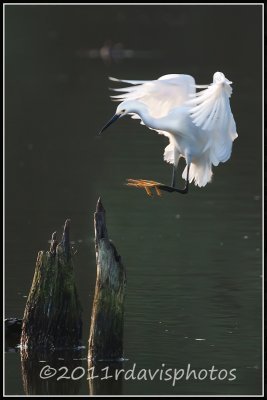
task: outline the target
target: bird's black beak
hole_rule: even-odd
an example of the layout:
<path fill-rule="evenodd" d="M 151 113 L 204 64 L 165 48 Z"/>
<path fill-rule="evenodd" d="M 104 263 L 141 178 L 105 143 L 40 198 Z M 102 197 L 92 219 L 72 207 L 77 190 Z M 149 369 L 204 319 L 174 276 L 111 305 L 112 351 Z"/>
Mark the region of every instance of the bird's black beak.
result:
<path fill-rule="evenodd" d="M 113 123 L 123 115 L 121 114 L 115 114 L 111 119 L 102 129 L 99 133 L 99 135 L 105 130 Z"/>

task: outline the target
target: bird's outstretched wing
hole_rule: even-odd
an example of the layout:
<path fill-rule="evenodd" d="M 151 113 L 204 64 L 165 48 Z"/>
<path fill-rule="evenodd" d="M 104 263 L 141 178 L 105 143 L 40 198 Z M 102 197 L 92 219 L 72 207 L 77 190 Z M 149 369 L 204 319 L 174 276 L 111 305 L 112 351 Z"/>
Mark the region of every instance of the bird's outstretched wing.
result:
<path fill-rule="evenodd" d="M 191 100 L 187 101 L 187 103 L 192 120 L 195 125 L 203 130 L 210 133 L 205 150 L 210 149 L 210 155 L 212 164 L 216 166 L 220 162 L 224 162 L 228 160 L 231 154 L 233 140 L 237 137 L 236 129 L 236 125 L 231 111 L 229 99 L 232 93 L 231 82 L 225 78 L 224 74 L 220 72 L 215 72 L 213 79 L 213 83 L 203 90 L 195 94 Z"/>
<path fill-rule="evenodd" d="M 111 80 L 125 83 L 129 83 L 134 86 L 115 89 L 111 89 L 121 93 L 111 97 L 114 101 L 134 100 L 142 102 L 148 107 L 150 115 L 158 118 L 166 116 L 174 107 L 178 107 L 184 104 L 195 92 L 195 79 L 189 75 L 177 74 L 169 74 L 163 76 L 156 80 L 146 81 L 121 80 L 114 78 L 110 78 Z M 133 117 L 138 118 L 135 114 Z"/>

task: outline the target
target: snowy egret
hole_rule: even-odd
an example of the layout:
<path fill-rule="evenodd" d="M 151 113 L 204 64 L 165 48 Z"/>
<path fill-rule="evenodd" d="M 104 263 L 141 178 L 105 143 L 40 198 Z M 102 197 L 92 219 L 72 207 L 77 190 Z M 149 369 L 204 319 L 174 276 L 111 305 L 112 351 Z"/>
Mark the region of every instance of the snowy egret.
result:
<path fill-rule="evenodd" d="M 142 124 L 169 138 L 169 143 L 164 152 L 164 160 L 168 163 L 173 164 L 173 169 L 171 187 L 154 181 L 128 179 L 128 185 L 146 189 L 147 193 L 151 196 L 151 188 L 155 188 L 159 196 L 162 189 L 169 192 L 187 193 L 189 185 L 192 181 L 199 187 L 205 186 L 212 178 L 212 166 L 216 166 L 221 162 L 225 162 L 230 158 L 233 142 L 237 136 L 235 122 L 231 111 L 229 99 L 232 93 L 231 83 L 222 72 L 216 72 L 213 76 L 213 82 L 208 85 L 196 85 L 194 78 L 190 75 L 178 74 L 171 74 L 165 75 L 156 80 L 146 81 L 109 79 L 113 81 L 131 84 L 127 87 L 112 89 L 121 93 L 110 98 L 120 102 L 115 114 L 109 122 L 102 128 L 101 133 L 117 120 L 128 114 L 135 119 L 140 119 Z M 180 157 L 185 158 L 186 166 L 181 176 L 187 182 L 182 190 L 175 187 L 176 171 Z M 201 89 L 198 93 L 195 89 Z"/>

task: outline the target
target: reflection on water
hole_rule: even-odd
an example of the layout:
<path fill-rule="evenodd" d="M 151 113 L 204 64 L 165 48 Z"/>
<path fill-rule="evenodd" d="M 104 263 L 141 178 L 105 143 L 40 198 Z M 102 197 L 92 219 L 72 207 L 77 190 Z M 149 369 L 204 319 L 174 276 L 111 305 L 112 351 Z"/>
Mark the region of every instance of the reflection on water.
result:
<path fill-rule="evenodd" d="M 117 372 L 123 370 L 123 362 L 114 362 L 110 363 L 104 362 L 99 362 L 94 364 L 88 360 L 88 375 L 87 375 L 89 386 L 89 395 L 123 395 L 122 389 L 123 383 L 122 374 Z"/>
<path fill-rule="evenodd" d="M 160 59 L 160 54 L 154 51 L 148 51 L 128 49 L 124 48 L 123 43 L 115 43 L 111 40 L 106 40 L 102 46 L 98 49 L 94 49 L 88 48 L 80 49 L 76 52 L 77 56 L 83 59 L 90 59 L 92 60 L 100 58 L 106 65 L 110 65 L 114 63 L 119 63 L 124 60 L 131 59 Z"/>
<path fill-rule="evenodd" d="M 61 230 L 61 221 L 69 217 L 72 221 L 72 236 L 76 253 L 74 261 L 77 284 L 83 307 L 84 346 L 87 342 L 96 272 L 94 247 L 93 214 L 97 199 L 100 194 L 106 209 L 109 234 L 122 256 L 127 272 L 124 355 L 128 360 L 123 363 L 123 368 L 158 368 L 185 369 L 189 365 L 197 370 L 214 368 L 227 370 L 236 369 L 236 380 L 178 380 L 175 385 L 163 380 L 123 380 L 122 384 L 115 382 L 114 392 L 126 394 L 259 394 L 261 389 L 261 186 L 260 13 L 253 7 L 210 8 L 202 7 L 111 7 L 104 16 L 101 8 L 66 7 L 62 13 L 59 7 L 9 7 L 6 29 L 6 317 L 22 317 L 34 269 L 36 253 L 45 248 L 50 231 Z M 167 143 L 165 138 L 126 117 L 99 139 L 97 134 L 105 121 L 113 115 L 115 106 L 108 98 L 108 76 L 135 79 L 151 79 L 167 73 L 189 73 L 196 77 L 199 83 L 209 82 L 215 70 L 222 70 L 234 82 L 231 103 L 239 135 L 234 144 L 231 160 L 214 168 L 214 181 L 202 189 L 191 186 L 187 196 L 165 193 L 162 198 L 147 198 L 143 192 L 123 185 L 127 178 L 144 178 L 169 183 L 171 168 L 163 160 L 163 150 Z M 81 394 L 99 391 L 95 381 L 91 390 L 87 379 L 72 381 L 39 381 L 35 371 L 40 369 L 39 360 L 23 361 L 22 370 L 18 353 L 7 353 L 6 358 L 6 393 Z M 112 31 L 114 43 L 124 42 L 125 48 L 159 51 L 163 58 L 156 60 L 124 60 L 120 63 L 105 64 L 100 61 L 78 57 L 77 50 L 85 48 L 100 48 Z M 47 357 L 43 359 L 58 367 L 61 361 Z M 242 35 L 236 35 L 238 21 Z M 103 29 L 97 25 L 95 21 L 103 21 Z M 103 390 L 112 390 L 108 382 Z M 80 360 L 87 370 L 87 360 Z M 222 51 L 227 42 L 227 52 Z"/>
<path fill-rule="evenodd" d="M 83 368 L 81 367 L 82 363 L 81 359 L 82 355 L 81 349 L 76 351 L 68 349 L 63 351 L 45 352 L 41 352 L 29 354 L 21 351 L 21 368 L 23 385 L 24 391 L 26 395 L 62 395 L 66 394 L 71 395 L 79 394 L 79 389 L 81 385 L 81 380 L 76 378 Z"/>

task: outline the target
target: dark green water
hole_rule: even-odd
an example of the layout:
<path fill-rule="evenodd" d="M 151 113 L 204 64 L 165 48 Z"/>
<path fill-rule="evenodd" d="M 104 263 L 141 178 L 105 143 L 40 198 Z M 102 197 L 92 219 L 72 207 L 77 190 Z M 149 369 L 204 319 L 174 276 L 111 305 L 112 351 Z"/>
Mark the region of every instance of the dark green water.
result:
<path fill-rule="evenodd" d="M 220 394 L 245 395 L 261 393 L 262 327 L 261 323 L 262 255 L 262 187 L 261 60 L 261 6 L 7 6 L 5 24 L 5 92 L 6 264 L 5 275 L 6 317 L 22 317 L 33 274 L 37 252 L 48 247 L 48 240 L 54 230 L 60 231 L 67 216 L 72 220 L 71 236 L 77 251 L 75 262 L 77 283 L 84 310 L 84 346 L 87 342 L 96 272 L 94 248 L 93 213 L 97 199 L 101 195 L 106 210 L 109 233 L 121 254 L 127 270 L 127 284 L 125 310 L 125 361 L 122 366 L 126 371 L 136 365 L 136 375 L 140 369 L 186 369 L 189 363 L 193 369 L 235 370 L 236 380 L 181 379 L 172 387 L 172 381 L 126 379 L 119 385 L 101 386 L 106 393 L 141 394 Z M 152 79 L 168 73 L 191 73 L 199 84 L 209 83 L 216 70 L 222 71 L 234 83 L 231 103 L 239 135 L 234 144 L 231 160 L 214 168 L 214 180 L 204 188 L 191 187 L 187 196 L 166 193 L 162 198 L 148 198 L 143 191 L 125 187 L 126 178 L 144 178 L 169 183 L 172 169 L 163 161 L 163 150 L 167 143 L 165 138 L 127 118 L 120 121 L 99 138 L 97 132 L 114 112 L 115 106 L 109 99 L 109 75 L 129 79 Z M 153 51 L 150 58 L 131 58 L 106 64 L 102 60 L 79 56 L 87 49 L 99 49 L 107 39 L 122 43 L 126 49 Z M 6 353 L 6 394 L 24 394 L 19 353 Z M 48 382 L 37 394 L 62 394 L 62 382 L 51 389 Z M 79 395 L 89 394 L 88 382 L 85 378 L 75 383 Z M 43 364 L 35 368 L 36 380 Z M 67 387 L 64 393 L 72 394 L 71 388 Z M 88 368 L 84 359 L 81 366 Z"/>

